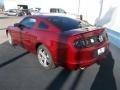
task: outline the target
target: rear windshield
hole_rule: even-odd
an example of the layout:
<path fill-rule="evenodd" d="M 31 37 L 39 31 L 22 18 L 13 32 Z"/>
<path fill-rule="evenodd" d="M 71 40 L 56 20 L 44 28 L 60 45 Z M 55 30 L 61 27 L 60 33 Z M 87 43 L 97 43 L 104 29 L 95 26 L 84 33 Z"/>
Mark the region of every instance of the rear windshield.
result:
<path fill-rule="evenodd" d="M 63 31 L 67 31 L 73 29 L 82 28 L 90 26 L 90 24 L 81 22 L 81 21 L 74 19 L 66 17 L 59 17 L 55 16 L 57 17 L 49 17 L 46 19 L 50 22 Z"/>

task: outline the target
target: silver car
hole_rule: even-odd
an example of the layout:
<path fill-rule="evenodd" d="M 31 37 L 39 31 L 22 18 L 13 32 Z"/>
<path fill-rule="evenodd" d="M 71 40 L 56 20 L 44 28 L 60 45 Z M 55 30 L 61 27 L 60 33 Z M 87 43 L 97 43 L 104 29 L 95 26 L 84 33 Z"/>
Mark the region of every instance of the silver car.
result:
<path fill-rule="evenodd" d="M 17 16 L 17 10 L 15 9 L 11 9 L 6 11 L 5 10 L 4 15 L 13 16 Z"/>

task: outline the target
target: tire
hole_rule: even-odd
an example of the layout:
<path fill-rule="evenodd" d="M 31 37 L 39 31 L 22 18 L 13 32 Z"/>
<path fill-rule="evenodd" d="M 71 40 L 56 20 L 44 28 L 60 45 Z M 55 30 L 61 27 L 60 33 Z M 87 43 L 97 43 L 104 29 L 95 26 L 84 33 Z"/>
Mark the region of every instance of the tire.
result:
<path fill-rule="evenodd" d="M 37 50 L 37 55 L 39 63 L 46 69 L 51 69 L 55 68 L 55 64 L 54 63 L 51 55 L 48 49 L 46 49 L 48 48 L 43 45 L 40 45 Z"/>
<path fill-rule="evenodd" d="M 7 35 L 7 36 L 9 44 L 13 46 L 14 45 L 12 37 L 9 31 Z"/>

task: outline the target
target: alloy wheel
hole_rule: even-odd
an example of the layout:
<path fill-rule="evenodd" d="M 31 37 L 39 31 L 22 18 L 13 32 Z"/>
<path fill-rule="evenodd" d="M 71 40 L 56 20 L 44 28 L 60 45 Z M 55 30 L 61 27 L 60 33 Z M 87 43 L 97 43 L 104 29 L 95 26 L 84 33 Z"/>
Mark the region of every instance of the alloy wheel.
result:
<path fill-rule="evenodd" d="M 49 59 L 50 59 L 50 58 L 47 52 L 43 49 L 39 49 L 38 53 L 38 57 L 39 61 L 42 66 L 47 68 L 47 66 L 48 68 L 51 63 Z"/>

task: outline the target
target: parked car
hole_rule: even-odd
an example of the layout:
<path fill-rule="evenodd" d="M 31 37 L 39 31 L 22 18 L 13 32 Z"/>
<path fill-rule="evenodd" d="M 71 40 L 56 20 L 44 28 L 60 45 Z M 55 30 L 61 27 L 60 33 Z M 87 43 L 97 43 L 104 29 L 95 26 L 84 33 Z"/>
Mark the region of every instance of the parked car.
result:
<path fill-rule="evenodd" d="M 31 8 L 30 11 L 31 15 L 40 15 L 41 14 L 40 10 L 42 9 L 40 8 L 34 8 L 36 9 Z"/>
<path fill-rule="evenodd" d="M 69 13 L 64 10 L 65 9 L 59 8 L 38 8 L 40 9 L 37 8 L 33 10 L 35 11 L 32 12 L 32 15 L 47 15 L 60 16 L 64 16 L 72 18 L 77 18 L 77 16 Z"/>
<path fill-rule="evenodd" d="M 17 16 L 20 16 L 31 15 L 31 13 L 29 9 L 21 9 L 23 10 L 19 10 L 17 14 L 19 15 Z"/>
<path fill-rule="evenodd" d="M 103 60 L 103 58 L 105 58 L 109 51 L 109 43 L 107 35 L 105 28 L 92 26 L 88 23 L 84 21 L 78 21 L 78 20 L 66 17 L 58 16 L 49 16 L 45 15 L 47 16 L 31 16 L 25 17 L 22 21 L 18 23 L 13 26 L 9 26 L 6 31 L 6 33 L 8 37 L 9 43 L 12 45 L 19 45 L 31 52 L 37 55 L 38 59 L 38 60 L 43 67 L 47 69 L 51 69 L 56 67 L 57 66 L 62 66 L 71 70 L 77 69 L 79 68 L 83 69 L 99 61 Z"/>
<path fill-rule="evenodd" d="M 32 15 L 41 15 L 40 9 L 30 9 L 31 16 Z"/>
<path fill-rule="evenodd" d="M 4 15 L 12 16 L 16 16 L 17 14 L 17 9 L 11 9 L 6 11 L 5 10 Z"/>

